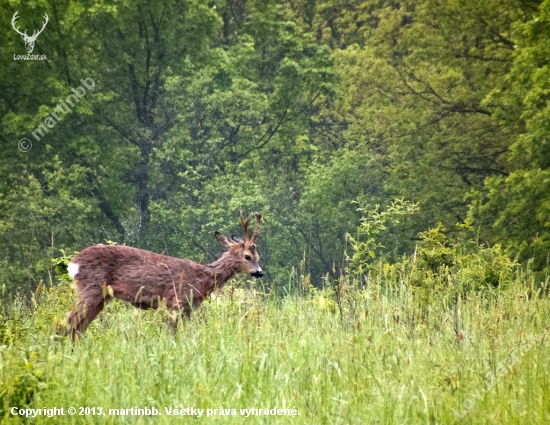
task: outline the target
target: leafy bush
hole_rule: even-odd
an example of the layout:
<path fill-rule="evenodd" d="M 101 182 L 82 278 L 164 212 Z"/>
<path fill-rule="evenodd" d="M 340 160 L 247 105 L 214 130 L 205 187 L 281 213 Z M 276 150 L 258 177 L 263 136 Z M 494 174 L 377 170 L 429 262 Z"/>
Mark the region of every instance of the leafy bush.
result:
<path fill-rule="evenodd" d="M 348 271 L 355 275 L 361 275 L 366 273 L 372 266 L 372 261 L 384 246 L 381 242 L 381 237 L 390 225 L 399 224 L 403 217 L 414 213 L 418 208 L 417 204 L 401 199 L 393 201 L 384 211 L 380 211 L 380 206 L 376 205 L 373 209 L 366 204 L 358 201 L 353 202 L 360 206 L 356 209 L 362 213 L 361 222 L 357 229 L 357 237 L 347 234 L 348 240 L 353 251 L 352 256 L 345 255 L 349 263 Z"/>
<path fill-rule="evenodd" d="M 486 246 L 468 237 L 471 233 L 472 228 L 469 222 L 458 224 L 458 236 L 456 241 L 448 240 L 446 229 L 441 223 L 419 234 L 421 241 L 412 256 L 407 254 L 399 261 L 389 263 L 381 260 L 377 263 L 373 262 L 377 255 L 377 250 L 382 247 L 381 236 L 387 228 L 387 223 L 398 223 L 403 216 L 414 213 L 416 205 L 403 201 L 396 201 L 381 213 L 377 205 L 373 210 L 361 205 L 359 210 L 365 213 L 357 230 L 358 237 L 354 238 L 348 235 L 353 252 L 349 258 L 349 275 L 356 277 L 366 276 L 371 282 L 389 283 L 393 284 L 406 282 L 414 288 L 431 292 L 455 290 L 462 292 L 477 291 L 499 287 L 503 283 L 511 281 L 518 265 L 502 249 L 500 245 Z"/>
<path fill-rule="evenodd" d="M 45 380 L 45 370 L 35 351 L 30 353 L 28 358 L 21 356 L 15 361 L 10 362 L 11 369 L 8 378 L 0 381 L 0 418 L 5 416 L 11 406 L 26 407 L 30 406 L 37 393 L 47 387 Z"/>

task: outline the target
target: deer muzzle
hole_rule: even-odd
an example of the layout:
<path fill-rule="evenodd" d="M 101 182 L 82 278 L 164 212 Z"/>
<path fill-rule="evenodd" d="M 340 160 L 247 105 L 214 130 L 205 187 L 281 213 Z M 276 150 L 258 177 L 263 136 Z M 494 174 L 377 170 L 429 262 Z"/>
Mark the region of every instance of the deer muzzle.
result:
<path fill-rule="evenodd" d="M 258 270 L 253 272 L 252 271 L 251 276 L 252 276 L 256 278 L 260 278 L 263 277 L 263 273 L 261 269 Z"/>

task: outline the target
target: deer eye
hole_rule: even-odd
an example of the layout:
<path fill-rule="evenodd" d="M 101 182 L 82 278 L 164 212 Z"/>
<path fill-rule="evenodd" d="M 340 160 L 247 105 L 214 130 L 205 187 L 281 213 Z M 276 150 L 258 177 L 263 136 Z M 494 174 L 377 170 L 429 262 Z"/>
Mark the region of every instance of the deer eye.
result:
<path fill-rule="evenodd" d="M 252 257 L 248 255 L 245 255 L 245 259 L 248 261 L 251 261 L 252 259 Z"/>

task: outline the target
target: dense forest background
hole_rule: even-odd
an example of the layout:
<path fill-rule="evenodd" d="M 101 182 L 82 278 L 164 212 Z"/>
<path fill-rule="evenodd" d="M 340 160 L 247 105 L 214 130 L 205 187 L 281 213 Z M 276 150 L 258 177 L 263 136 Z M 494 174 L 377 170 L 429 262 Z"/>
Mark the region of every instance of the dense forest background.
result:
<path fill-rule="evenodd" d="M 262 211 L 265 221 L 258 243 L 263 268 L 273 283 L 286 281 L 294 267 L 318 285 L 325 276 L 342 274 L 350 248 L 348 234 L 354 235 L 366 206 L 384 208 L 400 198 L 419 205 L 417 212 L 383 228 L 377 254 L 392 258 L 414 251 L 420 233 L 441 223 L 451 240 L 458 223 L 466 223 L 477 241 L 490 246 L 498 244 L 520 262 L 533 258 L 536 269 L 545 267 L 550 246 L 550 0 L 370 0 L 84 1 L 1 1 L 0 6 L 0 145 L 0 282 L 10 290 L 26 290 L 53 276 L 52 259 L 96 243 L 112 241 L 208 263 L 221 252 L 213 236 L 214 230 L 240 235 L 238 212 Z M 38 141 L 31 134 L 88 77 L 95 85 Z M 31 33 L 42 26 L 46 12 L 50 21 L 37 39 L 33 54 L 48 56 L 46 61 L 14 60 L 26 52 L 23 40 L 10 26 L 15 11 L 19 11 L 18 27 Z M 27 153 L 17 147 L 22 137 L 33 141 Z"/>

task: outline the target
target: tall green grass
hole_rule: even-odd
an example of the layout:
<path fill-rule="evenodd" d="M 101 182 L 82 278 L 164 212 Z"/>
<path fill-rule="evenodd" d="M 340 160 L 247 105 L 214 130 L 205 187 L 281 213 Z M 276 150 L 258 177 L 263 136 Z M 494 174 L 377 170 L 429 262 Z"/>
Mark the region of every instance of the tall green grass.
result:
<path fill-rule="evenodd" d="M 111 304 L 74 346 L 67 339 L 54 339 L 55 324 L 63 319 L 72 302 L 67 286 L 42 288 L 30 297 L 16 297 L 2 303 L 0 313 L 0 416 L 2 423 L 129 423 L 149 423 L 389 424 L 550 424 L 550 360 L 548 345 L 550 322 L 550 302 L 543 289 L 536 289 L 532 275 L 517 273 L 505 288 L 467 293 L 440 292 L 426 299 L 403 278 L 385 286 L 371 278 L 360 285 L 341 282 L 340 287 L 322 290 L 302 289 L 285 296 L 251 294 L 208 301 L 173 333 L 163 323 L 162 312 L 137 310 L 117 302 Z M 67 415 L 69 406 L 109 409 L 156 408 L 162 416 L 131 416 Z M 13 406 L 21 408 L 64 407 L 65 416 L 26 418 L 9 414 Z M 250 409 L 295 408 L 299 415 L 242 417 L 239 410 Z M 166 416 L 166 407 L 205 409 L 201 418 Z M 235 409 L 236 416 L 219 414 L 219 409 Z M 499 382 L 492 388 L 488 380 L 492 372 Z M 217 409 L 217 415 L 206 417 L 206 409 Z M 501 362 L 515 358 L 504 370 Z"/>

